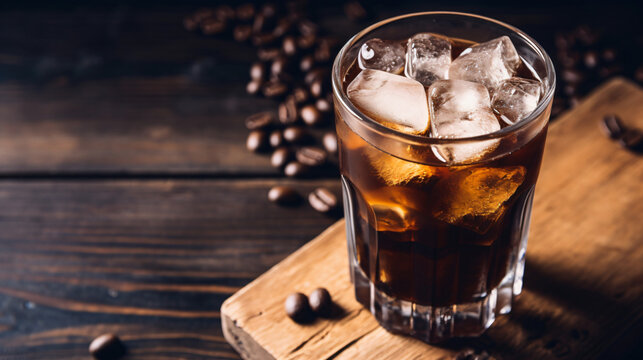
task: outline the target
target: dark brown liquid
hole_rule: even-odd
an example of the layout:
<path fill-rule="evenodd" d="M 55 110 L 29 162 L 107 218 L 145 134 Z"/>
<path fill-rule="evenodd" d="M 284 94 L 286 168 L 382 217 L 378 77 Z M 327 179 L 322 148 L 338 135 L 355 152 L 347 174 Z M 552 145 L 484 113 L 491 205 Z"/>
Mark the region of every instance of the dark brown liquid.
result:
<path fill-rule="evenodd" d="M 412 163 L 392 156 L 376 148 L 354 133 L 342 119 L 337 120 L 342 175 L 350 190 L 349 198 L 353 205 L 353 221 L 355 228 L 356 255 L 360 268 L 377 288 L 392 297 L 424 305 L 443 306 L 477 301 L 498 285 L 506 274 L 519 241 L 526 204 L 532 196 L 540 165 L 546 134 L 546 127 L 524 146 L 496 160 L 465 166 L 431 166 Z M 360 72 L 359 68 L 355 65 L 346 73 L 345 86 Z M 454 57 L 469 46 L 471 42 L 455 41 Z M 522 64 L 518 77 L 534 78 L 528 68 Z M 502 139 L 499 148 L 512 146 L 511 139 Z M 395 180 L 406 175 L 409 179 Z"/>

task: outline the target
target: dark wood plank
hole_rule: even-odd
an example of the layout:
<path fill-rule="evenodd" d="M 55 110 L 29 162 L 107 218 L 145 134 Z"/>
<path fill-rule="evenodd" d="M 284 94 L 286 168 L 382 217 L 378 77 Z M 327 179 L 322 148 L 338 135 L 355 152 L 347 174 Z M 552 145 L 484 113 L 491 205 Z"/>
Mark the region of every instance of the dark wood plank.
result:
<path fill-rule="evenodd" d="M 268 202 L 265 192 L 277 182 L 272 180 L 134 181 L 4 181 L 0 182 L 0 300 L 0 356 L 3 360 L 53 358 L 86 359 L 88 342 L 99 333 L 115 332 L 121 335 L 136 359 L 171 359 L 237 358 L 222 336 L 219 309 L 227 297 L 313 237 L 337 219 L 316 213 L 307 205 L 290 208 L 278 207 Z M 302 181 L 294 185 L 304 194 L 319 185 L 329 185 L 338 193 L 338 181 Z"/>

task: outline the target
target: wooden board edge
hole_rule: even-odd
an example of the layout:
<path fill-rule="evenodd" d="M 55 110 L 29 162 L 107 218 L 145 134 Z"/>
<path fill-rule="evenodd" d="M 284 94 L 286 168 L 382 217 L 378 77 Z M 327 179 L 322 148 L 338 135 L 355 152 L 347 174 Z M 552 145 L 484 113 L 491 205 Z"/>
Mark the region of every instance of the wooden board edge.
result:
<path fill-rule="evenodd" d="M 221 321 L 223 334 L 226 340 L 239 354 L 243 359 L 276 360 L 270 353 L 261 346 L 247 333 L 240 327 L 236 326 L 236 321 L 232 319 L 226 314 L 222 312 L 221 315 Z"/>

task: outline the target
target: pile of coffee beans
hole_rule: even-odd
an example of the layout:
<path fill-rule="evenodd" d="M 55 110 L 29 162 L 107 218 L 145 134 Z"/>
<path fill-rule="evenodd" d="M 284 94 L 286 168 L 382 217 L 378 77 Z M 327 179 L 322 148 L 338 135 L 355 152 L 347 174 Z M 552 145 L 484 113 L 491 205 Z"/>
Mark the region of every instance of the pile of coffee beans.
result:
<path fill-rule="evenodd" d="M 244 123 L 249 132 L 246 145 L 249 151 L 270 156 L 271 165 L 291 178 L 308 178 L 337 173 L 337 140 L 334 128 L 331 88 L 330 84 L 331 62 L 338 49 L 339 41 L 324 35 L 320 26 L 309 18 L 304 2 L 290 2 L 283 5 L 268 3 L 262 5 L 244 4 L 235 7 L 223 5 L 210 9 L 202 9 L 184 19 L 185 29 L 201 32 L 206 35 L 231 35 L 234 40 L 249 43 L 256 48 L 257 60 L 251 64 L 249 71 L 250 79 L 246 87 L 248 94 L 277 100 L 276 111 L 259 112 L 248 117 Z M 308 198 L 312 207 L 323 213 L 332 213 L 337 206 L 337 197 L 327 189 L 316 189 Z M 280 205 L 299 205 L 301 196 L 292 188 L 285 186 L 277 186 L 269 191 L 268 200 Z M 366 16 L 366 12 L 359 2 L 352 1 L 345 6 L 346 14 L 350 19 L 359 20 Z"/>
<path fill-rule="evenodd" d="M 618 40 L 601 30 L 588 25 L 582 25 L 570 31 L 557 33 L 555 37 L 555 56 L 553 56 L 558 73 L 558 80 L 557 91 L 552 108 L 552 116 L 558 115 L 563 110 L 574 107 L 578 104 L 580 99 L 606 80 L 614 76 L 629 76 L 643 85 L 643 64 L 640 59 L 625 53 Z"/>
<path fill-rule="evenodd" d="M 333 304 L 331 296 L 327 289 L 323 288 L 317 288 L 311 292 L 309 297 L 299 292 L 292 293 L 286 298 L 285 305 L 286 314 L 297 323 L 307 323 L 313 321 L 316 316 L 324 317 L 328 317 L 331 315 Z"/>

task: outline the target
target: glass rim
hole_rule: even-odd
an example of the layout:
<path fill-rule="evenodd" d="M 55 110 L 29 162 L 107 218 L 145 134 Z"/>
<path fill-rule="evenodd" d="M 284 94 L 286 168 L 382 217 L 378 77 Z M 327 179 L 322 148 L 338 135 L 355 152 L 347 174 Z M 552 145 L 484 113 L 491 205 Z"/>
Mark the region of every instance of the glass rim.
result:
<path fill-rule="evenodd" d="M 550 57 L 540 44 L 520 29 L 500 21 L 488 17 L 470 13 L 446 11 L 429 11 L 412 13 L 391 17 L 368 26 L 350 38 L 341 49 L 333 62 L 332 75 L 332 84 L 333 92 L 344 108 L 348 110 L 351 114 L 361 120 L 373 130 L 400 137 L 409 142 L 424 144 L 448 144 L 497 139 L 519 130 L 536 120 L 551 102 L 555 91 L 556 77 L 554 66 Z M 387 127 L 368 116 L 355 107 L 349 99 L 343 88 L 342 74 L 340 74 L 340 63 L 348 49 L 356 42 L 372 31 L 385 25 L 403 19 L 429 15 L 453 15 L 468 18 L 473 18 L 493 23 L 514 32 L 529 44 L 545 62 L 546 77 L 550 85 L 534 110 L 522 120 L 496 131 L 486 134 L 469 137 L 455 138 L 437 138 L 407 133 Z"/>

